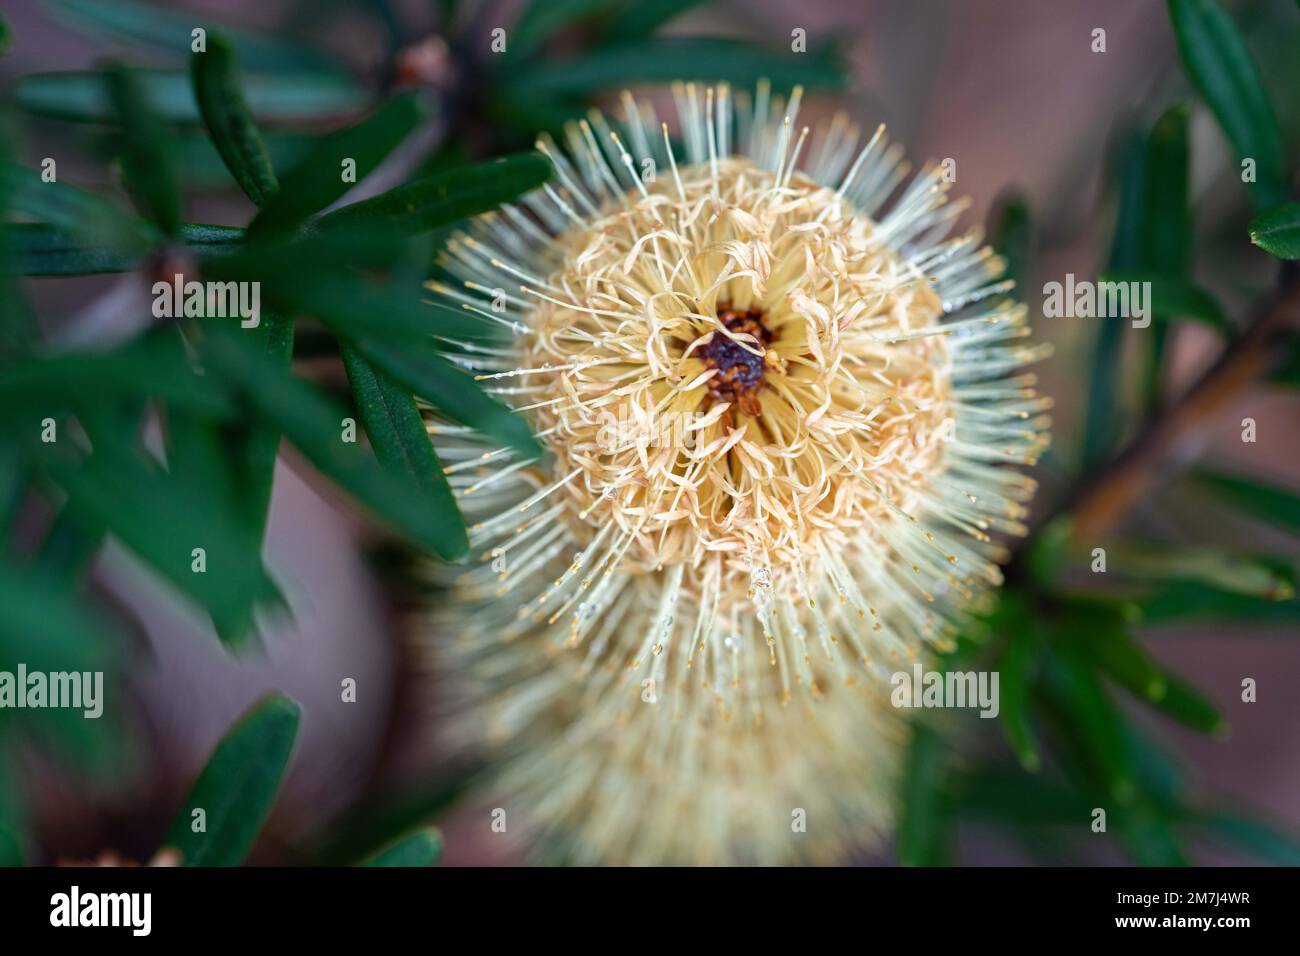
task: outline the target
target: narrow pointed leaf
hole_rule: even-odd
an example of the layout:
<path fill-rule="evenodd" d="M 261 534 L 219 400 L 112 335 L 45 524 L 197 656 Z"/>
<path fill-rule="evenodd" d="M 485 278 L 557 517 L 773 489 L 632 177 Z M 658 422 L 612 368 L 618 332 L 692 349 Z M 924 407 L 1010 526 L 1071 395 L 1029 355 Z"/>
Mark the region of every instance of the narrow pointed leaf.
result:
<path fill-rule="evenodd" d="M 318 225 L 323 230 L 364 228 L 378 224 L 402 234 L 415 234 L 429 231 L 467 217 L 490 210 L 542 185 L 551 176 L 552 166 L 545 156 L 535 152 L 515 155 L 457 169 L 410 183 L 369 199 L 343 207 L 323 217 Z"/>
<path fill-rule="evenodd" d="M 342 407 L 298 378 L 284 373 L 278 364 L 225 334 L 210 335 L 204 347 L 208 367 L 237 388 L 259 417 L 278 428 L 316 468 L 340 485 L 397 532 L 436 554 L 445 544 L 445 520 L 432 514 L 424 488 L 413 479 L 387 471 L 358 445 L 344 441 L 345 421 L 351 418 Z"/>
<path fill-rule="evenodd" d="M 1249 232 L 1252 243 L 1279 258 L 1289 260 L 1300 259 L 1300 203 L 1287 203 L 1260 214 L 1250 223 Z"/>
<path fill-rule="evenodd" d="M 231 174 L 244 192 L 258 207 L 264 206 L 278 192 L 279 184 L 265 146 L 243 96 L 240 75 L 233 48 L 229 40 L 218 33 L 208 36 L 206 52 L 195 53 L 191 62 L 191 71 L 197 100 L 202 117 L 215 145 Z"/>
<path fill-rule="evenodd" d="M 425 116 L 426 110 L 421 100 L 412 92 L 394 97 L 362 122 L 324 137 L 302 163 L 281 177 L 280 191 L 275 200 L 266 205 L 249 228 L 254 234 L 281 231 L 298 225 L 301 221 L 337 200 L 354 185 L 344 178 L 344 161 L 355 163 L 356 183 L 369 174 L 412 132 Z"/>
<path fill-rule="evenodd" d="M 321 73 L 284 72 L 272 74 L 249 74 L 244 79 L 243 89 L 249 109 L 259 121 L 271 123 L 286 122 L 300 123 L 334 121 L 352 115 L 365 107 L 369 94 L 349 78 Z M 112 122 L 116 113 L 104 87 L 103 75 L 93 70 L 31 74 L 18 81 L 13 94 L 20 108 L 35 114 L 83 122 Z M 199 123 L 201 119 L 187 72 L 142 70 L 137 74 L 150 102 L 166 122 Z"/>
<path fill-rule="evenodd" d="M 1233 19 L 1216 0 L 1169 0 L 1169 8 L 1181 58 L 1191 80 L 1216 117 L 1239 159 L 1252 159 L 1256 165 L 1254 192 L 1257 202 L 1266 208 L 1286 200 L 1283 145 L 1275 112 L 1262 83 L 1259 72 Z"/>
<path fill-rule="evenodd" d="M 435 865 L 440 858 L 443 846 L 442 834 L 435 828 L 431 827 L 403 838 L 359 864 L 368 867 L 425 867 Z"/>
<path fill-rule="evenodd" d="M 147 91 L 133 72 L 119 64 L 108 69 L 107 81 L 121 131 L 121 162 L 123 183 L 139 210 L 168 236 L 177 235 L 182 223 L 181 196 L 171 154 L 170 134 L 150 103 Z"/>
<path fill-rule="evenodd" d="M 542 449 L 526 420 L 489 396 L 473 378 L 454 366 L 429 345 L 418 342 L 395 345 L 376 339 L 364 338 L 356 341 L 359 350 L 372 362 L 419 397 L 424 398 L 450 419 L 473 428 L 528 457 L 541 456 Z"/>
<path fill-rule="evenodd" d="M 200 27 L 207 29 L 207 40 L 210 45 L 212 33 L 211 25 L 191 13 L 170 10 L 163 6 L 138 0 L 46 0 L 48 6 L 59 19 L 99 40 L 107 37 L 169 53 L 179 59 L 190 54 L 194 43 L 193 30 Z M 249 65 L 259 69 L 277 70 L 306 69 L 338 73 L 338 68 L 326 54 L 281 38 L 223 27 L 238 43 Z"/>
<path fill-rule="evenodd" d="M 186 798 L 165 839 L 164 846 L 177 849 L 185 866 L 235 866 L 244 862 L 274 802 L 296 739 L 301 713 L 298 703 L 279 694 L 270 696 L 251 708 L 221 739 Z M 206 832 L 195 832 L 194 821 L 197 810 L 203 810 Z"/>
<path fill-rule="evenodd" d="M 1194 476 L 1198 482 L 1210 489 L 1219 497 L 1271 526 L 1300 536 L 1300 496 L 1288 489 L 1260 481 L 1213 471 L 1198 471 Z"/>
<path fill-rule="evenodd" d="M 355 399 L 377 458 L 389 470 L 407 475 L 426 490 L 432 518 L 445 522 L 438 554 L 447 561 L 460 561 L 469 550 L 468 537 L 454 497 L 435 453 L 422 417 L 410 392 L 373 366 L 353 348 L 344 346 L 343 357 Z"/>

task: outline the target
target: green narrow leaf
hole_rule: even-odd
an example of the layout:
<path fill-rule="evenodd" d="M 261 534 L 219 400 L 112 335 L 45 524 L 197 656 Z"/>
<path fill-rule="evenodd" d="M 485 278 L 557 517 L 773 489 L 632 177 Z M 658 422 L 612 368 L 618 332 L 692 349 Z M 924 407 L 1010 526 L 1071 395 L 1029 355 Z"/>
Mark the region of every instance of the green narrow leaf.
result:
<path fill-rule="evenodd" d="M 386 340 L 363 338 L 354 343 L 368 359 L 415 394 L 427 400 L 451 420 L 473 428 L 528 457 L 541 456 L 542 449 L 526 420 L 488 395 L 473 378 L 452 365 L 431 346 L 422 342 L 402 343 L 398 348 Z"/>
<path fill-rule="evenodd" d="M 378 799 L 366 801 L 352 808 L 320 843 L 319 862 L 323 865 L 341 865 L 372 856 L 377 850 L 395 842 L 413 829 L 422 829 L 458 803 L 469 791 L 473 781 L 482 768 L 470 765 L 457 768 L 450 776 L 441 777 Z"/>
<path fill-rule="evenodd" d="M 1216 0 L 1169 0 L 1169 8 L 1181 57 L 1188 74 L 1199 93 L 1214 113 L 1227 138 L 1241 159 L 1252 159 L 1256 165 L 1254 192 L 1257 202 L 1264 207 L 1276 206 L 1287 198 L 1283 146 L 1275 112 L 1264 88 L 1257 68 L 1232 18 Z"/>
<path fill-rule="evenodd" d="M 369 867 L 424 867 L 436 865 L 441 855 L 443 844 L 441 833 L 437 828 L 430 827 L 401 839 L 367 859 L 358 865 Z"/>
<path fill-rule="evenodd" d="M 241 499 L 249 533 L 260 554 L 266 530 L 273 488 L 275 467 L 281 438 L 281 431 L 268 422 L 246 423 L 235 452 L 237 469 L 243 491 Z M 295 333 L 294 320 L 264 310 L 255 341 L 259 341 L 271 364 L 278 365 L 287 375 L 291 366 Z"/>
<path fill-rule="evenodd" d="M 303 281 L 304 273 L 281 272 L 267 273 L 264 264 L 254 263 L 254 271 L 246 271 L 241 263 L 232 263 L 211 262 L 205 264 L 205 274 L 212 277 L 243 278 L 255 277 L 262 282 L 262 297 L 288 314 L 310 315 L 348 337 L 374 336 L 395 339 L 410 339 L 438 335 L 457 339 L 490 340 L 499 337 L 496 328 L 481 316 L 467 310 L 451 308 L 440 303 L 422 302 L 412 292 L 389 283 L 381 284 L 364 281 L 356 274 L 310 273 L 310 281 Z"/>
<path fill-rule="evenodd" d="M 1144 270 L 1112 270 L 1099 276 L 1098 297 L 1103 296 L 1105 283 L 1139 283 L 1150 293 L 1146 306 L 1153 318 L 1163 320 L 1189 319 L 1208 326 L 1223 335 L 1231 333 L 1231 327 L 1221 308 L 1211 295 L 1187 281 L 1177 277 Z M 1120 322 L 1125 320 L 1111 319 L 1105 321 Z"/>
<path fill-rule="evenodd" d="M 1100 600 L 1071 599 L 1071 607 L 1077 623 L 1066 632 L 1078 654 L 1087 658 L 1113 681 L 1174 719 L 1203 733 L 1222 734 L 1227 727 L 1216 709 L 1194 688 L 1163 668 L 1146 653 L 1131 635 L 1123 606 Z"/>
<path fill-rule="evenodd" d="M 1279 258 L 1289 260 L 1300 259 L 1300 203 L 1292 202 L 1270 209 L 1254 218 L 1250 223 L 1249 232 L 1252 243 Z"/>
<path fill-rule="evenodd" d="M 915 721 L 913 737 L 908 749 L 903 778 L 901 799 L 902 815 L 897 836 L 899 861 L 905 866 L 932 866 L 946 864 L 948 857 L 949 810 L 944 792 L 945 756 L 943 740 L 934 729 Z"/>
<path fill-rule="evenodd" d="M 190 791 L 163 844 L 178 850 L 185 866 L 237 866 L 245 860 L 273 804 L 293 748 L 301 716 L 301 706 L 286 696 L 274 694 L 253 706 L 221 739 Z M 195 811 L 203 810 L 207 832 L 194 832 L 193 821 Z"/>
<path fill-rule="evenodd" d="M 337 229 L 354 230 L 380 225 L 403 236 L 421 233 L 494 208 L 542 185 L 551 176 L 552 166 L 546 156 L 533 152 L 510 156 L 454 170 L 403 185 L 373 198 L 343 207 L 323 217 L 317 225 L 323 230 Z"/>
<path fill-rule="evenodd" d="M 230 172 L 246 195 L 259 207 L 266 205 L 278 192 L 279 184 L 264 144 L 243 96 L 237 62 L 230 41 L 220 34 L 211 34 L 207 41 L 207 51 L 193 54 L 191 72 L 200 113 L 216 147 Z"/>
<path fill-rule="evenodd" d="M 130 70 L 120 65 L 113 65 L 107 71 L 107 82 L 122 134 L 120 142 L 123 184 L 139 210 L 169 237 L 179 233 L 183 219 L 179 186 L 170 152 L 169 134 L 150 102 L 146 91 Z"/>
<path fill-rule="evenodd" d="M 1268 524 L 1300 536 L 1300 496 L 1285 488 L 1251 479 L 1224 473 L 1203 470 L 1195 473 L 1194 478 L 1227 502 Z"/>
<path fill-rule="evenodd" d="M 209 506 L 243 538 L 247 562 L 260 566 L 280 436 L 278 429 L 263 421 L 222 422 L 170 406 L 167 413 L 168 463 L 172 476 L 192 489 L 199 489 Z M 257 327 L 239 332 L 288 375 L 293 340 L 293 322 L 264 312 Z M 224 629 L 219 618 L 213 620 L 225 644 L 241 644 L 253 626 L 253 608 L 249 607 L 245 618 Z"/>
<path fill-rule="evenodd" d="M 305 123 L 335 121 L 364 108 L 368 99 L 366 91 L 349 78 L 317 72 L 284 72 L 246 76 L 242 87 L 250 110 L 261 121 L 271 123 Z M 102 74 L 92 70 L 31 74 L 19 80 L 13 93 L 20 108 L 39 115 L 83 122 L 112 121 L 116 113 L 106 91 Z M 188 72 L 140 70 L 136 75 L 151 104 L 165 121 L 178 123 L 199 123 L 200 119 Z"/>
<path fill-rule="evenodd" d="M 615 5 L 616 0 L 529 0 L 509 33 L 508 51 L 512 55 L 524 55 L 533 53 L 549 39 L 562 30 L 571 28 L 581 21 L 606 12 Z"/>
<path fill-rule="evenodd" d="M 1190 811 L 1183 821 L 1186 825 L 1203 832 L 1222 843 L 1237 847 L 1263 860 L 1279 866 L 1300 867 L 1300 839 L 1294 835 L 1249 817 L 1230 811 Z"/>
<path fill-rule="evenodd" d="M 7 53 L 12 42 L 12 33 L 6 21 L 0 16 L 0 57 Z"/>
<path fill-rule="evenodd" d="M 304 161 L 281 178 L 279 195 L 263 208 L 250 227 L 250 231 L 260 234 L 290 229 L 312 214 L 329 205 L 345 194 L 354 185 L 343 178 L 343 161 L 355 162 L 356 182 L 365 177 L 407 137 L 426 116 L 426 108 L 415 93 L 406 93 L 391 99 L 364 121 L 323 138 Z"/>
<path fill-rule="evenodd" d="M 178 588 L 208 610 L 222 633 L 235 633 L 249 617 L 253 605 L 278 601 L 278 592 L 259 562 L 250 562 L 243 538 L 211 511 L 209 504 L 194 490 L 171 481 L 139 457 L 98 451 L 94 455 L 76 464 L 56 457 L 45 462 L 45 469 L 68 495 L 68 507 L 89 533 L 106 526 L 123 543 Z M 203 570 L 196 570 L 196 548 L 203 549 Z"/>
<path fill-rule="evenodd" d="M 411 394 L 383 373 L 378 371 L 351 347 L 344 346 L 343 356 L 350 383 L 370 441 L 380 462 L 391 471 L 404 473 L 427 490 L 432 517 L 443 521 L 445 526 L 438 553 L 446 561 L 459 561 L 468 553 L 469 541 L 455 499 L 435 453 L 422 417 Z"/>
<path fill-rule="evenodd" d="M 136 269 L 144 258 L 145 250 L 127 251 L 109 246 L 90 244 L 65 230 L 40 223 L 17 223 L 0 228 L 9 246 L 9 273 L 15 275 L 42 276 L 61 276 L 128 272 Z M 186 224 L 181 229 L 179 238 L 182 244 L 199 255 L 218 253 L 238 247 L 245 231 L 232 227 L 197 224 Z"/>
<path fill-rule="evenodd" d="M 52 11 L 60 20 L 100 41 L 107 37 L 171 53 L 178 57 L 190 54 L 194 40 L 192 30 L 209 26 L 191 13 L 171 11 L 156 3 L 146 3 L 135 0 L 45 0 Z M 250 66 L 271 70 L 306 69 L 338 73 L 338 68 L 326 54 L 264 33 L 252 33 L 222 28 L 237 41 Z M 213 30 L 207 29 L 208 43 Z"/>
<path fill-rule="evenodd" d="M 1054 716 L 1062 728 L 1056 739 L 1063 758 L 1072 759 L 1089 780 L 1091 788 L 1122 805 L 1131 804 L 1135 798 L 1137 776 L 1126 741 L 1124 721 L 1094 673 L 1075 647 L 1058 643 L 1053 653 L 1044 659 L 1044 681 L 1038 705 Z M 1078 644 L 1092 625 L 1087 619 L 1066 618 L 1057 622 L 1058 631 L 1074 631 L 1077 636 L 1070 644 Z"/>
<path fill-rule="evenodd" d="M 96 403 L 113 398 L 156 398 L 208 417 L 227 418 L 235 414 L 235 407 L 225 389 L 215 382 L 192 375 L 185 364 L 185 358 L 178 342 L 166 335 L 149 333 L 111 351 L 67 352 L 46 357 L 34 356 L 0 372 L 0 400 L 11 410 L 24 409 L 35 403 L 49 410 L 75 408 L 91 396 Z M 69 390 L 68 382 L 78 382 L 79 389 Z"/>
<path fill-rule="evenodd" d="M 1192 240 L 1192 220 L 1189 199 L 1189 111 L 1185 105 L 1178 104 L 1165 111 L 1151 129 L 1146 158 L 1145 209 L 1140 228 L 1139 244 L 1142 264 L 1162 275 L 1184 281 L 1190 264 Z M 1163 323 L 1158 323 L 1148 331 L 1149 344 L 1145 356 L 1142 393 L 1145 408 L 1151 410 L 1159 406 L 1165 358 L 1172 331 Z M 1200 300 L 1207 300 L 1220 319 L 1223 315 L 1209 296 L 1201 292 Z M 1165 301 L 1170 294 L 1166 294 L 1155 298 Z"/>
<path fill-rule="evenodd" d="M 1109 545 L 1110 572 L 1144 581 L 1201 583 L 1219 590 L 1247 595 L 1267 600 L 1282 601 L 1294 597 L 1296 593 L 1289 577 L 1268 561 L 1211 548 L 1183 545 L 1159 545 L 1145 542 L 1123 541 Z"/>
<path fill-rule="evenodd" d="M 1085 410 L 1081 467 L 1085 471 L 1095 466 L 1107 456 L 1121 433 L 1119 406 L 1120 383 L 1119 370 L 1126 320 L 1108 317 L 1100 322 L 1089 370 L 1088 402 Z M 1137 268 L 1141 263 L 1141 225 L 1145 208 L 1147 140 L 1140 132 L 1133 132 L 1124 146 L 1120 166 L 1119 208 L 1109 263 L 1112 269 Z"/>
<path fill-rule="evenodd" d="M 20 661 L 34 671 L 104 671 L 114 663 L 114 633 L 77 603 L 70 601 L 66 590 L 36 571 L 15 566 L 7 557 L 0 556 L 0 670 L 12 671 Z"/>
<path fill-rule="evenodd" d="M 1272 624 L 1291 629 L 1300 621 L 1300 600 L 1271 601 L 1214 589 L 1201 584 L 1188 584 L 1180 583 L 1162 587 L 1135 600 L 1145 627 L 1182 623 L 1188 621 L 1225 621 L 1240 625 L 1267 625 Z"/>
<path fill-rule="evenodd" d="M 1024 295 L 1029 277 L 1029 266 L 1032 237 L 1029 207 L 1023 197 L 1015 192 L 999 196 L 990 219 L 990 239 L 992 245 L 1007 262 L 1004 277 L 1014 281 L 1018 290 Z"/>
<path fill-rule="evenodd" d="M 157 233 L 150 225 L 96 195 L 57 180 L 46 183 L 39 172 L 5 162 L 0 167 L 0 186 L 7 195 L 9 208 L 27 215 L 87 243 L 101 245 L 123 254 L 142 254 L 157 238 Z M 15 224 L 5 229 L 21 229 L 23 225 Z"/>
<path fill-rule="evenodd" d="M 20 867 L 26 863 L 26 832 L 28 828 L 27 816 L 17 780 L 17 775 L 12 769 L 12 762 L 7 753 L 0 749 L 0 867 Z M 4 24 L 0 21 L 0 32 Z"/>
<path fill-rule="evenodd" d="M 316 468 L 339 484 L 397 532 L 436 554 L 445 544 L 445 519 L 432 515 L 424 488 L 412 479 L 388 471 L 356 445 L 344 441 L 344 426 L 349 417 L 344 409 L 301 380 L 285 373 L 277 364 L 224 334 L 211 335 L 204 343 L 205 364 L 242 392 L 244 399 L 260 417 L 278 428 Z"/>
<path fill-rule="evenodd" d="M 1186 104 L 1178 104 L 1165 111 L 1153 126 L 1148 138 L 1145 159 L 1145 183 L 1143 193 L 1143 213 L 1138 228 L 1138 243 L 1142 267 L 1167 276 L 1184 276 L 1189 268 L 1193 235 L 1189 197 L 1189 112 Z"/>
<path fill-rule="evenodd" d="M 1032 621 L 1021 612 L 1011 619 L 1019 626 L 1009 631 L 1006 646 L 999 660 L 1000 684 L 1000 717 L 1007 740 L 1023 768 L 1030 772 L 1036 772 L 1041 765 L 1036 738 L 1030 720 L 1029 689 L 1037 648 Z"/>
<path fill-rule="evenodd" d="M 704 0 L 636 0 L 636 2 L 626 3 L 605 29 L 603 36 L 611 43 L 623 43 L 648 38 L 660 27 L 676 17 L 701 4 Z"/>

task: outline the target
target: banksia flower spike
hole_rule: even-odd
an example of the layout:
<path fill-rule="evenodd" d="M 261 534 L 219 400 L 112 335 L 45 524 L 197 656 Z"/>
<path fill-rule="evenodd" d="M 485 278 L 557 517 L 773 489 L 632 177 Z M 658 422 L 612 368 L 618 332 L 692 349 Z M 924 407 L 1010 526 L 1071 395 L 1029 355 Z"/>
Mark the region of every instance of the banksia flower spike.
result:
<path fill-rule="evenodd" d="M 845 826 L 879 827 L 897 734 L 886 711 L 887 676 L 927 649 L 947 646 L 956 615 L 985 588 L 1000 583 L 998 535 L 1017 534 L 1034 484 L 1012 466 L 1033 463 L 1045 445 L 1046 403 L 1023 368 L 1043 353 L 1027 343 L 1026 309 L 1008 298 L 1001 260 L 972 233 L 948 237 L 964 204 L 946 202 L 947 184 L 935 168 L 907 181 L 909 167 L 882 127 L 864 135 L 841 115 L 815 134 L 798 124 L 800 90 L 785 101 L 762 83 L 752 98 L 727 89 L 674 86 L 680 147 L 649 105 L 624 94 L 621 123 L 596 113 L 568 129 L 565 145 L 539 140 L 557 173 L 543 190 L 479 219 L 449 242 L 439 261 L 446 278 L 430 288 L 503 332 L 499 343 L 448 342 L 452 358 L 531 421 L 547 455 L 531 461 L 430 415 L 429 426 L 467 519 L 481 566 L 459 575 L 438 627 L 452 628 L 501 736 L 526 750 L 505 774 L 517 791 L 547 793 L 544 774 L 582 767 L 583 797 L 553 784 L 537 816 L 578 830 L 579 858 L 627 859 L 727 859 L 742 820 L 779 812 L 785 836 L 752 859 L 810 855 L 785 849 L 797 796 L 776 783 L 775 766 L 809 774 L 805 787 L 843 786 L 876 792 L 829 802 Z M 656 841 L 635 836 L 638 792 L 665 792 L 657 807 L 709 814 L 711 825 Z M 738 816 L 693 797 L 740 787 L 750 808 Z M 634 801 L 622 826 L 593 804 L 618 793 Z"/>

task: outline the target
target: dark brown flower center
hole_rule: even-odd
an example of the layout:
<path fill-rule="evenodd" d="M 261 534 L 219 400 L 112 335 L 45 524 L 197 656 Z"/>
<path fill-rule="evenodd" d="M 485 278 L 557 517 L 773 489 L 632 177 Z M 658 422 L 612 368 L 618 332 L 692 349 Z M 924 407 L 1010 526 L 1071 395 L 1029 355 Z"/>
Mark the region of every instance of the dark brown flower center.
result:
<path fill-rule="evenodd" d="M 751 416 L 758 416 L 760 408 L 756 393 L 763 385 L 766 366 L 763 352 L 773 338 L 772 332 L 763 324 L 763 314 L 759 309 L 739 310 L 720 304 L 717 311 L 718 319 L 733 333 L 752 336 L 758 344 L 748 340 L 742 344 L 714 330 L 709 341 L 698 348 L 695 353 L 710 369 L 717 369 L 719 373 L 708 380 L 709 392 L 713 400 L 731 403 L 736 410 Z"/>

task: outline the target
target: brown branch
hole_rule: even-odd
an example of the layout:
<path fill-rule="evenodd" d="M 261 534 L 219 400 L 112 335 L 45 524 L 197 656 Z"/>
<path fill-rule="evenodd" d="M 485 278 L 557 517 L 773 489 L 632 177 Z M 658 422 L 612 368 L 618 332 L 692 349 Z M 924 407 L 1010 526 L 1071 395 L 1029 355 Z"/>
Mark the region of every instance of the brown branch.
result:
<path fill-rule="evenodd" d="M 1149 423 L 1121 451 L 1098 470 L 1083 477 L 1069 496 L 1038 524 L 1039 528 L 1062 514 L 1071 515 L 1074 542 L 1091 543 L 1105 538 L 1138 502 L 1144 498 L 1170 471 L 1193 458 L 1199 444 L 1204 444 L 1203 427 L 1271 369 L 1274 344 L 1281 329 L 1300 325 L 1300 285 L 1295 264 L 1285 263 L 1277 292 L 1255 311 L 1244 332 L 1225 348 L 1222 354 L 1183 395 Z"/>

